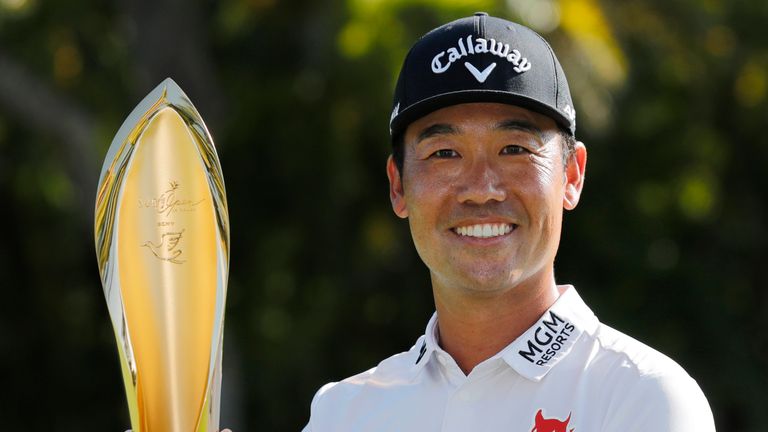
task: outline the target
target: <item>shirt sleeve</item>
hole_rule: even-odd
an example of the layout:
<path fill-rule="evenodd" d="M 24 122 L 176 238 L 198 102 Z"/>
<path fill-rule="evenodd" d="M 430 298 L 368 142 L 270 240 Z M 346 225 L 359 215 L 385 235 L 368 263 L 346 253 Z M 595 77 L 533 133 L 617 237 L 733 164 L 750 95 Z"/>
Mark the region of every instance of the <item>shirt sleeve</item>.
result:
<path fill-rule="evenodd" d="M 708 401 L 696 382 L 686 374 L 682 376 L 646 376 L 627 386 L 617 393 L 609 408 L 602 430 L 604 432 L 645 432 L 649 431 L 660 432 L 715 432 L 714 420 Z"/>
<path fill-rule="evenodd" d="M 331 382 L 321 387 L 315 394 L 312 400 L 310 408 L 310 418 L 307 424 L 301 432 L 309 432 L 326 430 L 327 426 L 323 426 L 322 415 L 320 406 L 320 402 L 324 394 L 337 383 Z"/>
<path fill-rule="evenodd" d="M 313 418 L 316 414 L 316 405 L 322 391 L 322 389 L 316 392 L 312 400 L 310 407 L 310 417 L 307 424 L 301 432 L 312 432 L 313 428 L 312 429 Z"/>

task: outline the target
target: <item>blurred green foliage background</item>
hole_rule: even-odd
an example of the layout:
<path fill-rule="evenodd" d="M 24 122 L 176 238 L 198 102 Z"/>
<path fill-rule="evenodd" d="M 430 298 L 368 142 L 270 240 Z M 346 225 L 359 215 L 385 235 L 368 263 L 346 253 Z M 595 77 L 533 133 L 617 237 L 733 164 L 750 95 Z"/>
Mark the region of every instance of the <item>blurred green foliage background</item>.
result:
<path fill-rule="evenodd" d="M 145 0 L 0 0 L 0 251 L 0 372 L 3 378 L 0 407 L 3 430 L 56 431 L 122 431 L 129 426 L 116 348 L 98 275 L 93 245 L 92 216 L 98 171 L 112 136 L 137 102 L 167 75 L 173 77 L 194 101 L 215 138 L 228 187 L 232 236 L 224 366 L 223 424 L 238 431 L 298 431 L 307 421 L 311 397 L 320 385 L 367 369 L 385 357 L 411 347 L 433 311 L 428 275 L 413 249 L 407 225 L 390 211 L 384 165 L 389 149 L 387 124 L 395 75 L 411 42 L 434 26 L 482 9 L 536 28 L 552 43 L 568 75 L 579 115 L 578 137 L 589 146 L 588 182 L 579 209 L 567 215 L 557 269 L 559 282 L 574 283 L 602 320 L 665 352 L 686 367 L 708 396 L 720 431 L 765 431 L 768 379 L 768 295 L 766 291 L 768 175 L 768 100 L 768 2 L 761 0 L 505 0 L 225 0 L 221 1 Z"/>

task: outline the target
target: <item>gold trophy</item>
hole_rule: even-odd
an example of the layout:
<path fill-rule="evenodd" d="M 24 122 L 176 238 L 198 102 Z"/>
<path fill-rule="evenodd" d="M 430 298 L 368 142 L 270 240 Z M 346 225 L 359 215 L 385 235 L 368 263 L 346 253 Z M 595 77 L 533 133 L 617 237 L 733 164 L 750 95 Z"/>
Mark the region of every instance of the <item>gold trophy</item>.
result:
<path fill-rule="evenodd" d="M 156 87 L 129 115 L 114 138 L 106 156 L 99 181 L 95 211 L 95 241 L 100 274 L 117 342 L 133 432 L 216 432 L 219 425 L 223 324 L 229 257 L 229 222 L 222 172 L 212 140 L 199 113 L 176 83 L 169 78 Z"/>

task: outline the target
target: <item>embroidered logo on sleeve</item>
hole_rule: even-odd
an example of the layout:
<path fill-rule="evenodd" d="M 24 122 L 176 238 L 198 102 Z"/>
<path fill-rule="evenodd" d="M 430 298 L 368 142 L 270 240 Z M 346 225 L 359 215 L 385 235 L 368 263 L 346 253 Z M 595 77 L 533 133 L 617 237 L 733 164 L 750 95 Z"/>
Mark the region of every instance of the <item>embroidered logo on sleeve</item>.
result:
<path fill-rule="evenodd" d="M 574 428 L 568 429 L 568 426 L 570 422 L 571 413 L 569 413 L 568 417 L 562 421 L 556 418 L 548 419 L 544 418 L 542 410 L 540 408 L 536 414 L 534 426 L 531 432 L 574 432 Z"/>

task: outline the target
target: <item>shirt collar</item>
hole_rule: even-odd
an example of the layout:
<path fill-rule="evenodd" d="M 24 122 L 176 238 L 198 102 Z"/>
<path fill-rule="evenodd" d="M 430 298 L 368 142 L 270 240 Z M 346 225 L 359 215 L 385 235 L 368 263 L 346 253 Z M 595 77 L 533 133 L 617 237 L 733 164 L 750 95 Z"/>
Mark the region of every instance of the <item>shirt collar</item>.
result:
<path fill-rule="evenodd" d="M 570 353 L 574 345 L 583 333 L 592 334 L 596 331 L 598 324 L 597 318 L 580 297 L 573 286 L 567 286 L 555 303 L 549 308 L 535 324 L 503 350 L 499 354 L 507 364 L 521 375 L 533 381 L 539 381 L 554 367 Z"/>
<path fill-rule="evenodd" d="M 424 334 L 417 342 L 411 350 L 411 354 L 413 358 L 413 364 L 416 369 L 421 369 L 429 362 L 433 354 L 437 350 L 441 350 L 438 343 L 437 313 L 435 312 L 431 317 L 428 323 Z"/>
<path fill-rule="evenodd" d="M 575 343 L 583 333 L 593 334 L 598 327 L 598 319 L 581 298 L 574 287 L 567 285 L 558 299 L 542 316 L 534 325 L 494 357 L 500 357 L 519 374 L 532 381 L 540 381 L 549 371 L 569 354 Z M 438 324 L 437 314 L 434 313 L 428 323 L 424 334 L 411 349 L 412 363 L 417 370 L 429 363 L 435 351 L 442 351 L 439 345 Z"/>

